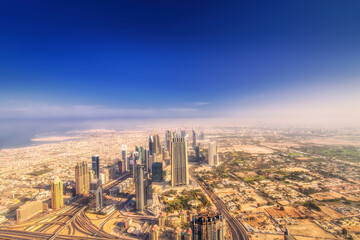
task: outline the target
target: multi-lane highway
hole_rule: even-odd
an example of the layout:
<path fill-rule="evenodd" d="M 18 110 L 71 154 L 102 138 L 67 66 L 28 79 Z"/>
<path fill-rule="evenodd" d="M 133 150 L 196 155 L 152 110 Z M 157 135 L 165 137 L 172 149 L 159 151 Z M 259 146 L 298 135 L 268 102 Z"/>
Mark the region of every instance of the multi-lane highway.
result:
<path fill-rule="evenodd" d="M 91 221 L 86 215 L 84 211 L 88 203 L 92 200 L 92 196 L 84 196 L 68 206 L 57 212 L 36 220 L 23 224 L 7 227 L 0 227 L 0 239 L 47 239 L 51 240 L 56 239 L 84 239 L 84 237 L 79 237 L 74 235 L 77 231 L 86 236 L 86 239 L 113 239 L 118 237 L 106 233 L 92 223 Z M 122 181 L 126 180 L 130 174 L 126 174 L 111 182 L 102 186 L 105 193 L 108 190 Z M 13 228 L 18 228 L 23 226 L 25 230 L 16 230 Z"/>
<path fill-rule="evenodd" d="M 207 190 L 206 186 L 201 182 L 197 179 L 193 171 L 193 167 L 191 168 L 190 169 L 190 175 L 193 180 L 194 181 L 202 188 L 203 192 L 207 194 L 211 200 L 215 205 L 222 215 L 224 215 L 228 223 L 228 225 L 232 234 L 232 239 L 237 240 L 248 240 L 249 238 L 245 229 L 241 223 L 235 218 L 232 216 L 224 202 L 214 194 L 213 194 Z"/>

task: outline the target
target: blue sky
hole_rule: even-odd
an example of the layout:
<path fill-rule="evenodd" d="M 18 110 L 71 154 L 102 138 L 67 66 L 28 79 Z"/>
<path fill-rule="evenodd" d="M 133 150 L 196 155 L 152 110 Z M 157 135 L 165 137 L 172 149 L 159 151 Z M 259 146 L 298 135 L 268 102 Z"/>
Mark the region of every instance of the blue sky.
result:
<path fill-rule="evenodd" d="M 288 112 L 289 109 L 313 105 L 311 98 L 317 101 L 320 110 L 326 102 L 337 102 L 340 110 L 346 106 L 346 113 L 352 114 L 359 105 L 360 47 L 360 1 L 148 1 L 125 0 L 115 1 L 19 1 L 13 0 L 0 2 L 0 114 L 4 119 L 63 118 L 120 118 L 215 117 L 221 114 L 245 117 L 250 107 L 254 116 L 261 116 L 262 112 Z M 303 117 L 315 113 L 315 108 L 303 113 Z M 306 103 L 298 101 L 306 95 Z M 336 114 L 333 109 L 325 117 Z"/>

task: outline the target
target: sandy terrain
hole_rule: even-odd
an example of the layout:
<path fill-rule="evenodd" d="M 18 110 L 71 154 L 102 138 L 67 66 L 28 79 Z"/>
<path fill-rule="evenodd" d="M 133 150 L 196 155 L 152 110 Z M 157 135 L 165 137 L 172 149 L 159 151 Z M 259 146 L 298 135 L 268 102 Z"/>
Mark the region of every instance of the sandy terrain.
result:
<path fill-rule="evenodd" d="M 344 146 L 348 145 L 360 147 L 360 141 L 346 139 L 336 138 L 328 138 L 324 139 L 322 138 L 320 139 L 313 139 L 304 141 L 301 143 L 309 143 L 321 145 L 333 145 Z"/>
<path fill-rule="evenodd" d="M 273 150 L 265 147 L 261 147 L 254 145 L 235 145 L 231 147 L 236 151 L 242 151 L 247 152 L 253 154 L 270 154 L 274 152 Z"/>
<path fill-rule="evenodd" d="M 307 219 L 302 219 L 304 220 L 299 219 L 297 225 L 288 225 L 287 227 L 292 234 L 298 239 L 298 235 L 300 236 L 316 238 L 316 237 L 320 237 L 331 238 L 335 239 L 335 237 L 329 233 L 323 230 L 314 223 Z"/>
<path fill-rule="evenodd" d="M 320 207 L 322 211 L 322 213 L 324 213 L 330 217 L 331 219 L 336 218 L 340 218 L 344 217 L 344 215 L 329 208 L 325 206 L 320 206 Z"/>
<path fill-rule="evenodd" d="M 342 198 L 340 197 L 345 197 L 345 196 L 339 193 L 333 192 L 319 192 L 321 193 L 316 193 L 311 195 L 311 197 L 319 201 L 333 199 Z"/>

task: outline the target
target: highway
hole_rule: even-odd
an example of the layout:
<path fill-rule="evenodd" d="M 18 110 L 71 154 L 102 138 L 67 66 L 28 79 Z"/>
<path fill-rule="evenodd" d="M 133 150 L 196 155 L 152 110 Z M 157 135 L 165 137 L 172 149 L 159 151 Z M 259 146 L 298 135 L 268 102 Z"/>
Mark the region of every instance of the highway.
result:
<path fill-rule="evenodd" d="M 3 227 L 0 228 L 0 239 L 46 239 L 50 240 L 57 239 L 85 239 L 84 237 L 73 236 L 76 230 L 86 235 L 86 239 L 113 239 L 117 238 L 117 237 L 104 232 L 92 223 L 91 221 L 86 215 L 84 211 L 91 200 L 93 196 L 84 196 L 73 203 L 56 212 L 39 219 L 26 223 L 13 226 Z M 130 174 L 128 173 L 107 184 L 103 185 L 103 192 L 107 191 L 112 187 L 116 185 L 120 182 L 126 180 Z M 16 227 L 25 227 L 25 230 L 15 230 Z M 67 233 L 63 235 L 60 234 L 67 229 Z"/>
<path fill-rule="evenodd" d="M 227 207 L 222 200 L 207 190 L 206 186 L 197 179 L 193 172 L 193 167 L 191 167 L 189 172 L 192 179 L 194 181 L 202 188 L 203 192 L 207 194 L 211 200 L 215 205 L 222 215 L 224 215 L 227 220 L 228 224 L 229 227 L 232 234 L 232 239 L 235 240 L 248 240 L 249 238 L 245 229 L 241 223 L 235 218 L 232 216 Z"/>

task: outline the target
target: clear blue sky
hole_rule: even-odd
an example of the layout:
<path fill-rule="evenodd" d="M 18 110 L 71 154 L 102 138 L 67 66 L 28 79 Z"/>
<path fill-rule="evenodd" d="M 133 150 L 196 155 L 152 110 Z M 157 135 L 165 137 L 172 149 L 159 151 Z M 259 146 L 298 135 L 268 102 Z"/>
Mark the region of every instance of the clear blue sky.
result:
<path fill-rule="evenodd" d="M 9 0 L 0 2 L 0 100 L 3 106 L 14 101 L 19 109 L 23 102 L 27 107 L 33 103 L 37 106 L 71 106 L 75 105 L 102 106 L 111 109 L 202 108 L 208 112 L 235 100 L 247 101 L 272 92 L 287 92 L 305 86 L 336 85 L 339 79 L 359 79 L 360 67 L 360 1 L 323 0 L 315 1 L 253 1 L 145 1 L 129 0 L 107 1 L 25 1 Z M 37 113 L 41 116 L 46 117 L 46 113 Z M 5 112 L 11 117 L 12 111 Z"/>

